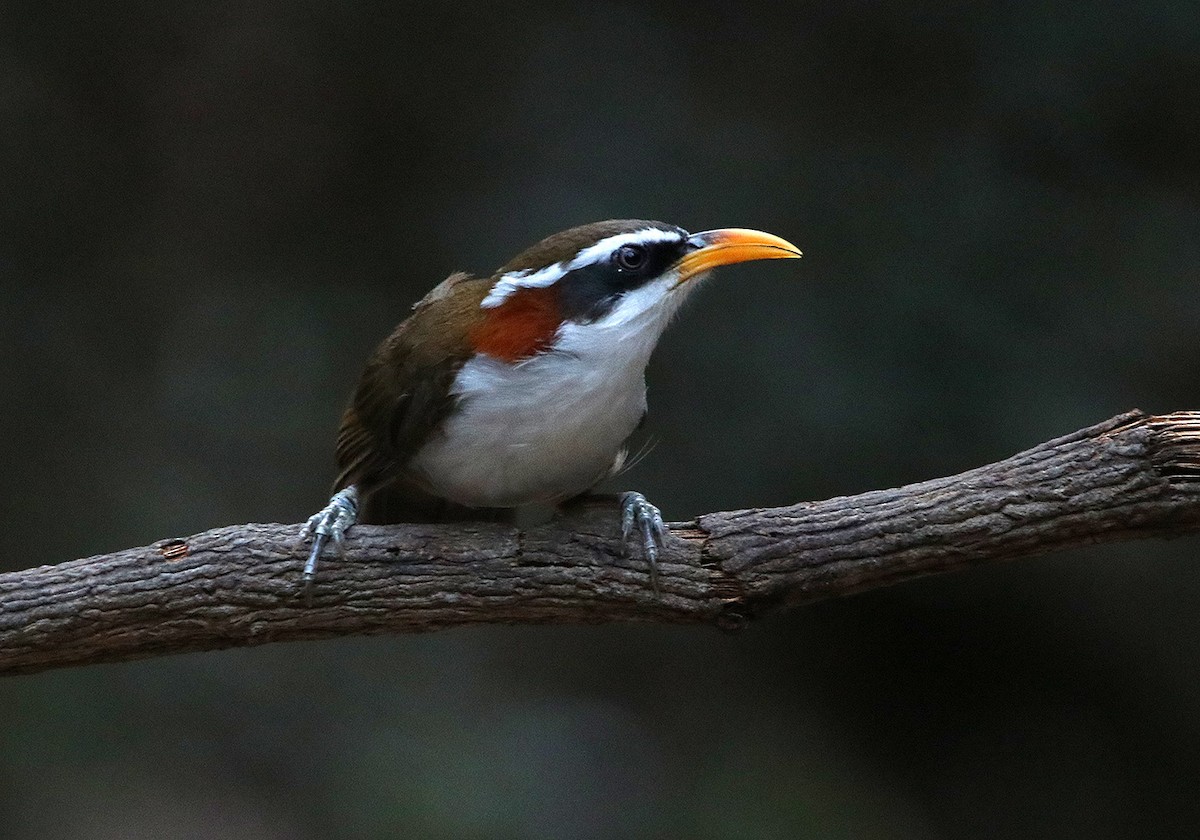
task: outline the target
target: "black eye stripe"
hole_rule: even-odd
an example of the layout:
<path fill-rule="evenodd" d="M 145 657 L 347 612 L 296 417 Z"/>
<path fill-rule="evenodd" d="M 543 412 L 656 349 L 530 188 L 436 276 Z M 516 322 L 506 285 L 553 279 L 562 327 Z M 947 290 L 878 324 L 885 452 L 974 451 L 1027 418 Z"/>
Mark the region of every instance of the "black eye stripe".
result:
<path fill-rule="evenodd" d="M 685 234 L 678 240 L 643 243 L 626 243 L 615 249 L 608 258 L 570 271 L 555 284 L 560 292 L 560 305 L 565 319 L 581 323 L 593 322 L 607 315 L 625 294 L 644 285 L 666 272 L 687 250 Z"/>

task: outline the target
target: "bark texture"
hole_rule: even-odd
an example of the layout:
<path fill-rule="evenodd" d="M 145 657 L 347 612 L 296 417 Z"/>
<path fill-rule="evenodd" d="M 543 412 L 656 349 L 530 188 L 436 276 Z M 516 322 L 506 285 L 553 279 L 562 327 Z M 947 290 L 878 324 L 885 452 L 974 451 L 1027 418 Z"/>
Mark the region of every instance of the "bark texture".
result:
<path fill-rule="evenodd" d="M 1200 411 L 1151 416 L 1132 411 L 976 470 L 903 487 L 784 507 L 715 513 L 672 525 L 672 535 L 660 561 L 660 593 L 652 590 L 644 561 L 622 555 L 613 506 L 589 507 L 567 520 L 523 531 L 494 524 L 359 526 L 350 531 L 345 560 L 323 560 L 310 604 L 301 596 L 300 573 L 304 560 L 298 525 L 260 524 L 230 526 L 110 554 L 0 575 L 0 673 L 9 674 L 175 653 L 338 636 L 425 631 L 474 623 L 594 623 L 616 621 L 707 623 L 730 629 L 775 610 L 986 562 L 1003 561 L 1091 543 L 1179 534 L 1200 529 Z"/>

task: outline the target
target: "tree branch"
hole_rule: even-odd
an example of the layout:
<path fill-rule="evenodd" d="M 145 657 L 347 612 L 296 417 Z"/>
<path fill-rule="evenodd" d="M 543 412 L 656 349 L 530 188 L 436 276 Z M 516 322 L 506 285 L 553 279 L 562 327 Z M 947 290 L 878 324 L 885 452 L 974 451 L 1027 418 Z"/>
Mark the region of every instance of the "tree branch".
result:
<path fill-rule="evenodd" d="M 675 525 L 660 564 L 661 594 L 651 590 L 644 561 L 622 555 L 612 506 L 588 508 L 566 521 L 525 530 L 493 524 L 358 526 L 351 531 L 345 560 L 322 561 L 311 606 L 300 596 L 300 525 L 235 525 L 116 553 L 0 575 L 0 673 L 8 674 L 193 651 L 338 636 L 425 631 L 473 623 L 595 623 L 613 621 L 708 623 L 731 629 L 771 611 L 987 562 L 1002 561 L 1093 543 L 1200 531 L 1200 411 L 1151 416 L 1134 411 L 969 472 L 894 489 L 779 508 L 715 513 Z"/>

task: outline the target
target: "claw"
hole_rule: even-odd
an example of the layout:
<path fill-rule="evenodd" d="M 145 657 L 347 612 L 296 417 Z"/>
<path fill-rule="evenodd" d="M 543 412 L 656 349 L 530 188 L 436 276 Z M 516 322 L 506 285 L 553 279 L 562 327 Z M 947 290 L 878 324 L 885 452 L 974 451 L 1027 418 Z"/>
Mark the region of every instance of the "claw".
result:
<path fill-rule="evenodd" d="M 642 554 L 648 565 L 652 589 L 657 593 L 660 593 L 658 571 L 658 554 L 664 543 L 668 530 L 662 518 L 660 510 L 646 499 L 641 493 L 631 491 L 622 494 L 620 500 L 622 511 L 621 526 L 623 543 L 626 554 L 629 555 L 635 526 L 637 527 Z"/>
<path fill-rule="evenodd" d="M 312 548 L 308 556 L 303 573 L 303 578 L 306 591 L 314 578 L 318 560 L 323 551 L 328 535 L 323 533 L 317 533 L 314 538 Z"/>
<path fill-rule="evenodd" d="M 345 556 L 345 531 L 356 522 L 358 509 L 358 491 L 354 484 L 335 494 L 321 511 L 309 518 L 304 527 L 301 538 L 313 537 L 313 544 L 304 567 L 302 581 L 303 591 L 306 602 L 311 605 L 312 585 L 315 578 L 317 565 L 327 543 L 332 539 L 335 549 L 339 556 Z"/>

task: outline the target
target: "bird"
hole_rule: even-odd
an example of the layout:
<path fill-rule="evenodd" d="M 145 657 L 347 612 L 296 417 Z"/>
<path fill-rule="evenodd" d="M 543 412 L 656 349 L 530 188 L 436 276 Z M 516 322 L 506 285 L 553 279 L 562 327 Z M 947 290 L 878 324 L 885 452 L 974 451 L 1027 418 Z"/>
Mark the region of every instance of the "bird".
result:
<path fill-rule="evenodd" d="M 358 522 L 438 521 L 484 518 L 529 505 L 560 506 L 584 495 L 625 466 L 630 438 L 647 414 L 645 371 L 658 340 L 686 297 L 716 268 L 744 261 L 801 257 L 800 249 L 778 236 L 748 228 L 722 228 L 693 234 L 678 226 L 650 220 L 609 220 L 577 226 L 546 237 L 486 277 L 456 272 L 431 290 L 369 357 L 341 420 L 336 446 L 337 476 L 329 503 L 306 521 L 301 537 L 313 541 L 303 573 L 304 591 L 310 593 L 320 556 L 329 542 L 343 554 L 346 531 Z M 636 490 L 620 494 L 620 525 L 625 550 L 638 543 L 657 591 L 657 556 L 669 532 L 658 509 Z"/>

